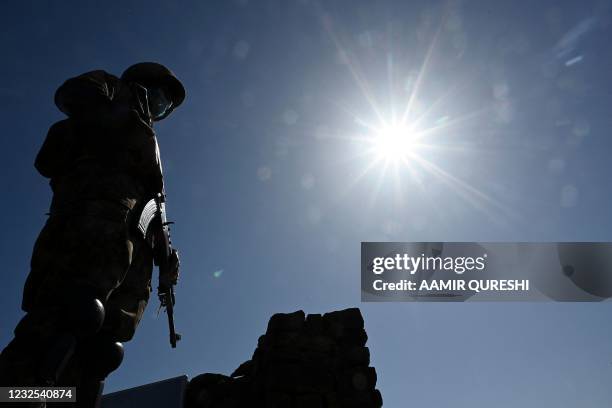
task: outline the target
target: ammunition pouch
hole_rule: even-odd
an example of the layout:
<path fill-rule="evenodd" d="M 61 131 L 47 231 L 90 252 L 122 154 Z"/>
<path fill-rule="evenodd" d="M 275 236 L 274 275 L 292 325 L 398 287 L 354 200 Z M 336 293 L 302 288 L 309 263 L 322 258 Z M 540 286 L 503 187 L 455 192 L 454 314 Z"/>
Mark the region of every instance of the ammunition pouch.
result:
<path fill-rule="evenodd" d="M 157 211 L 157 204 L 154 198 L 143 204 L 139 205 L 132 209 L 128 205 L 117 201 L 105 200 L 83 200 L 75 202 L 65 203 L 52 203 L 49 215 L 61 217 L 74 216 L 88 216 L 105 219 L 112 222 L 125 223 L 131 236 L 142 238 L 149 247 L 153 248 L 153 235 L 151 226 L 158 222 Z"/>
<path fill-rule="evenodd" d="M 72 202 L 59 203 L 54 200 L 51 205 L 49 215 L 62 217 L 71 216 L 89 216 L 103 219 L 114 222 L 126 223 L 128 220 L 128 215 L 130 211 L 129 207 L 123 203 L 110 200 L 83 200 Z"/>

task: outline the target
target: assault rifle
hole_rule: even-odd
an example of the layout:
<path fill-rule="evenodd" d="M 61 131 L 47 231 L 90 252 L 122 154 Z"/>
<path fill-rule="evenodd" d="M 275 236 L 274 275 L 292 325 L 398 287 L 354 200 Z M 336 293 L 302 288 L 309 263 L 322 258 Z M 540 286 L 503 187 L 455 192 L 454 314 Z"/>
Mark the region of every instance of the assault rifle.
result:
<path fill-rule="evenodd" d="M 158 293 L 161 308 L 165 308 L 168 319 L 170 337 L 170 341 L 172 348 L 176 348 L 176 342 L 181 339 L 180 334 L 175 332 L 174 321 L 174 307 L 175 301 L 174 286 L 177 282 L 179 265 L 178 252 L 171 246 L 169 226 L 173 222 L 168 222 L 166 217 L 165 202 L 165 195 L 160 193 L 146 204 L 139 219 L 138 228 L 148 242 L 152 243 L 154 264 L 158 266 L 159 270 Z"/>

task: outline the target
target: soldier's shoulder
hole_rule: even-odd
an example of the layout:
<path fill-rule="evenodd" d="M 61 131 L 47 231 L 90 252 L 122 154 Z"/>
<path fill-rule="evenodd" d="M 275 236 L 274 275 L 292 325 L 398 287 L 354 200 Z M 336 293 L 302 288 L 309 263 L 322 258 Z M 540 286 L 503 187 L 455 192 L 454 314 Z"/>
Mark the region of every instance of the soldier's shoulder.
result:
<path fill-rule="evenodd" d="M 83 110 L 87 101 L 92 102 L 98 102 L 104 99 L 112 99 L 121 82 L 118 77 L 103 70 L 92 70 L 66 80 L 56 91 L 54 98 L 56 106 L 70 117 L 74 112 Z"/>
<path fill-rule="evenodd" d="M 86 72 L 73 78 L 78 79 L 93 80 L 97 82 L 119 82 L 120 78 L 113 74 L 101 69 L 97 69 L 99 70 L 94 70 Z"/>

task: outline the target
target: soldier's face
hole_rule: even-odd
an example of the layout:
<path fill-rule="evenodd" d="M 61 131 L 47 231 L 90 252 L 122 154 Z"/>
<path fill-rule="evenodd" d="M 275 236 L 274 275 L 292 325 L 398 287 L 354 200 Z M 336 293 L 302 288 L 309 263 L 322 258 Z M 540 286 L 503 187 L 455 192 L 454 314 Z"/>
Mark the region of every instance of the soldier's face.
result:
<path fill-rule="evenodd" d="M 153 120 L 161 119 L 172 107 L 172 102 L 168 95 L 166 90 L 162 87 L 157 88 L 147 88 L 147 94 L 149 107 L 149 111 Z"/>

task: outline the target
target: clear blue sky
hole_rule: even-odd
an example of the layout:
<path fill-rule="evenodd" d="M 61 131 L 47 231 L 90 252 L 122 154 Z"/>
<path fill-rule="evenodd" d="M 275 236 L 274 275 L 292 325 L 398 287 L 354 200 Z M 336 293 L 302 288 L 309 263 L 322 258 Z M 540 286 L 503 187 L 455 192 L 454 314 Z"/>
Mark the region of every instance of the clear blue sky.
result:
<path fill-rule="evenodd" d="M 301 309 L 314 314 L 358 305 L 364 313 L 372 355 L 386 407 L 608 407 L 612 405 L 612 328 L 610 303 L 590 304 L 398 304 L 360 304 L 359 251 L 361 241 L 465 241 L 612 240 L 611 150 L 612 106 L 612 16 L 608 1 L 472 1 L 443 3 L 434 1 L 226 1 L 154 2 L 14 1 L 3 4 L 0 20 L 2 134 L 0 150 L 2 295 L 0 299 L 0 342 L 4 347 L 21 315 L 19 306 L 32 246 L 45 218 L 51 192 L 32 164 L 49 126 L 63 117 L 53 104 L 53 91 L 67 78 L 97 68 L 118 74 L 133 62 L 152 60 L 168 64 L 184 82 L 189 96 L 183 106 L 157 127 L 165 166 L 170 217 L 176 222 L 173 237 L 182 254 L 182 280 L 178 289 L 177 326 L 185 336 L 176 351 L 169 348 L 165 318 L 155 319 L 157 300 L 153 299 L 121 368 L 108 378 L 107 392 L 186 373 L 230 372 L 251 355 L 271 313 Z M 414 94 L 410 120 L 423 113 L 419 128 L 430 129 L 418 157 L 426 161 L 398 167 L 396 175 L 373 164 L 359 139 L 371 133 L 362 123 L 377 124 L 376 109 L 387 120 L 403 108 Z"/>

